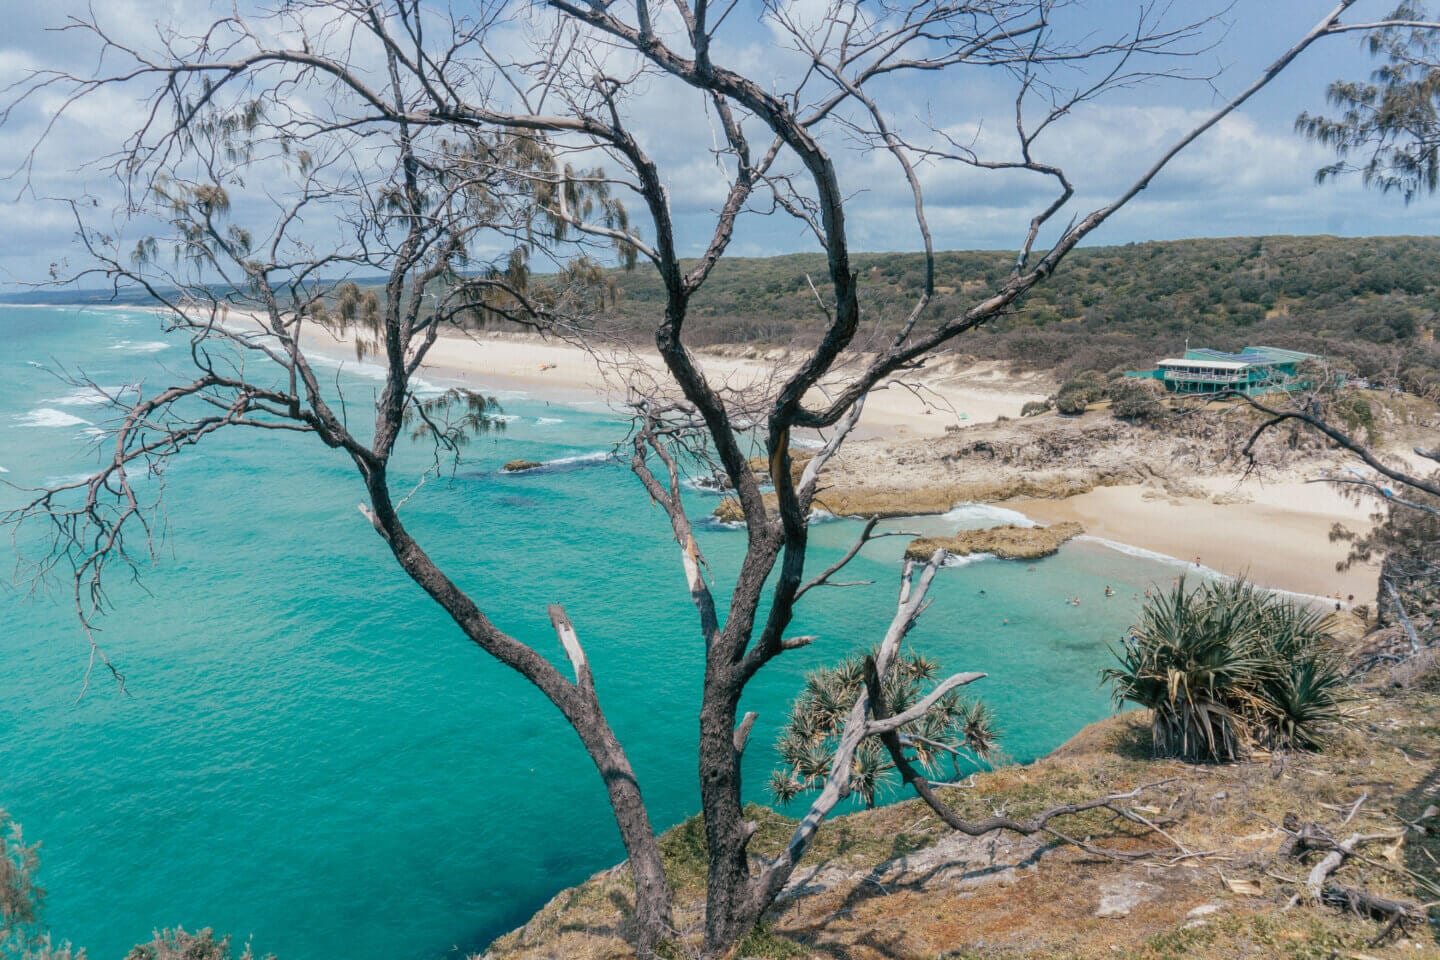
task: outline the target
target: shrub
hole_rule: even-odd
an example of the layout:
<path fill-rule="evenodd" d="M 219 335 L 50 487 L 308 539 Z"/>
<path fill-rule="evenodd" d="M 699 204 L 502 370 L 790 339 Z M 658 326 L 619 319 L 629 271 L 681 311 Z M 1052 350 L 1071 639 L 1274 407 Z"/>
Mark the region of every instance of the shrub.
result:
<path fill-rule="evenodd" d="M 1324 615 L 1242 581 L 1206 584 L 1190 591 L 1182 579 L 1170 594 L 1159 594 L 1146 605 L 1140 622 L 1116 653 L 1121 666 L 1102 671 L 1117 704 L 1129 701 L 1151 709 L 1154 753 L 1194 761 L 1222 762 L 1244 758 L 1256 744 L 1278 749 L 1314 749 L 1322 745 L 1327 730 L 1345 722 L 1349 696 L 1345 668 L 1322 624 Z"/>
<path fill-rule="evenodd" d="M 187 933 L 182 927 L 171 930 L 158 931 L 150 942 L 134 946 L 125 960 L 232 960 L 231 937 L 227 935 L 217 940 L 210 928 L 204 928 L 196 934 Z M 237 960 L 254 960 L 254 955 L 248 943 Z M 274 960 L 273 955 L 266 955 L 265 960 Z"/>
<path fill-rule="evenodd" d="M 1088 402 L 1081 393 L 1060 393 L 1055 400 L 1055 406 L 1058 412 L 1065 415 L 1076 415 L 1084 413 L 1087 408 Z"/>
<path fill-rule="evenodd" d="M 1089 403 L 1104 399 L 1107 394 L 1107 385 L 1104 376 L 1096 370 L 1085 370 L 1064 381 L 1058 391 L 1060 396 L 1071 395 L 1077 395 L 1083 398 L 1084 402 Z"/>
<path fill-rule="evenodd" d="M 1041 401 L 1028 401 L 1021 407 L 1020 414 L 1021 417 L 1028 417 L 1038 415 L 1046 412 L 1050 410 L 1052 405 L 1048 399 Z"/>
<path fill-rule="evenodd" d="M 805 688 L 791 706 L 790 714 L 775 747 L 784 765 L 773 772 L 768 789 L 782 805 L 802 793 L 821 789 L 830 773 L 831 759 L 851 708 L 864 685 L 867 655 L 852 655 L 836 665 L 808 673 Z M 921 718 L 900 728 L 899 735 L 912 763 L 930 777 L 939 780 L 943 773 L 956 779 L 997 755 L 999 732 L 992 713 L 983 702 L 964 697 L 954 689 Z M 884 695 L 893 714 L 902 712 L 921 700 L 930 682 L 938 679 L 938 664 L 915 653 L 902 653 L 885 684 Z M 887 782 L 895 769 L 888 752 L 876 736 L 863 740 L 852 761 L 849 790 L 873 808 L 879 788 Z"/>
<path fill-rule="evenodd" d="M 1115 417 L 1123 419 L 1148 419 L 1161 415 L 1165 409 L 1163 401 L 1165 394 L 1164 388 L 1155 380 L 1132 377 L 1122 377 L 1110 385 L 1111 412 Z"/>

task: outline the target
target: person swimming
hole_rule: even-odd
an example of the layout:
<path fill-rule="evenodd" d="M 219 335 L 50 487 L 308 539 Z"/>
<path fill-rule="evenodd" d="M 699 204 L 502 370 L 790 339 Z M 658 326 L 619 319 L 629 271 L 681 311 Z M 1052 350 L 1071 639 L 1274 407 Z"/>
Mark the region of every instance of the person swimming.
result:
<path fill-rule="evenodd" d="M 1106 585 L 1104 589 L 1104 595 L 1107 597 L 1113 597 L 1115 594 L 1115 592 L 1111 586 Z"/>

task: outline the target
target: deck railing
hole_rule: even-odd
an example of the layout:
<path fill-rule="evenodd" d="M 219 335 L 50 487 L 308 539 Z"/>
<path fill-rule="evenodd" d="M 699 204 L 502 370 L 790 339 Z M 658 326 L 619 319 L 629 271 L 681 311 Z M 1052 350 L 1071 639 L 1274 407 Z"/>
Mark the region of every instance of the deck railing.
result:
<path fill-rule="evenodd" d="M 1183 381 L 1213 383 L 1242 383 L 1246 381 L 1248 375 L 1244 373 L 1227 374 L 1223 373 L 1211 373 L 1189 370 L 1168 369 L 1164 370 L 1164 379 L 1172 381 Z"/>

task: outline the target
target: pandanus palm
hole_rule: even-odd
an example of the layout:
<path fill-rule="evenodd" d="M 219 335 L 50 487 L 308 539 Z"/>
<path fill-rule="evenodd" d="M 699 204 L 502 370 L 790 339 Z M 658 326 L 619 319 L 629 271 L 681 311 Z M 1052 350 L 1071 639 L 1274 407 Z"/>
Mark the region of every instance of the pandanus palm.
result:
<path fill-rule="evenodd" d="M 1155 753 L 1195 761 L 1228 761 L 1243 758 L 1256 743 L 1274 747 L 1312 748 L 1320 744 L 1327 727 L 1343 721 L 1347 690 L 1344 669 L 1319 613 L 1243 581 L 1211 582 L 1190 590 L 1182 579 L 1170 593 L 1157 595 L 1145 607 L 1140 621 L 1116 653 L 1120 665 L 1103 671 L 1117 703 L 1130 702 L 1152 709 L 1152 734 Z"/>

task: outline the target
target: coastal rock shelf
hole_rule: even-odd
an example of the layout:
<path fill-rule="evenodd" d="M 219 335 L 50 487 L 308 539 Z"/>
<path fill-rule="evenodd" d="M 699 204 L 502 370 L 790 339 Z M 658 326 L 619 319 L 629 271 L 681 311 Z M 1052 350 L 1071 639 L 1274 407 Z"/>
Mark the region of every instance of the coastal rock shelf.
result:
<path fill-rule="evenodd" d="M 1085 532 L 1083 526 L 1077 522 L 1064 522 L 1046 526 L 1022 527 L 1013 524 L 984 529 L 960 531 L 952 537 L 921 537 L 910 542 L 905 551 L 906 558 L 921 560 L 928 559 L 938 548 L 953 556 L 967 556 L 973 554 L 987 554 L 1003 559 L 1037 559 L 1054 554 L 1063 543 Z"/>
<path fill-rule="evenodd" d="M 513 473 L 522 472 L 539 468 L 545 464 L 535 461 L 523 459 L 516 459 L 505 463 L 502 467 L 502 472 Z"/>

